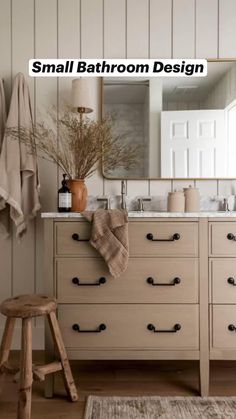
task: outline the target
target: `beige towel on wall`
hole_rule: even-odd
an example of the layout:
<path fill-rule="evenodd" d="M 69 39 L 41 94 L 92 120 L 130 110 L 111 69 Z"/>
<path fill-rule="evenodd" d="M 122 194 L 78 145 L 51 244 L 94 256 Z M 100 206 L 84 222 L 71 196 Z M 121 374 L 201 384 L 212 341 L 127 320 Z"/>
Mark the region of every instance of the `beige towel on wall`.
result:
<path fill-rule="evenodd" d="M 83 214 L 86 219 L 92 223 L 92 229 L 90 241 L 91 245 L 99 252 L 104 259 L 112 276 L 117 277 L 121 275 L 126 270 L 128 265 L 129 253 L 128 226 L 128 216 L 127 212 L 119 209 L 107 210 L 99 209 L 94 212 L 86 211 Z"/>
<path fill-rule="evenodd" d="M 21 236 L 26 231 L 27 225 L 27 219 L 35 216 L 40 207 L 39 196 L 39 185 L 37 161 L 36 156 L 28 152 L 25 144 L 19 140 L 11 139 L 9 135 L 5 133 L 2 144 L 0 159 L 0 232 L 3 236 L 9 234 L 9 226 L 5 223 L 4 211 L 1 210 L 7 207 L 9 210 L 9 216 L 16 226 L 16 233 L 17 237 Z M 6 124 L 6 128 L 15 127 L 19 126 L 28 128 L 32 128 L 32 114 L 30 100 L 29 89 L 22 73 L 18 73 L 14 80 L 9 112 Z"/>
<path fill-rule="evenodd" d="M 0 154 L 1 152 L 2 144 L 6 122 L 7 117 L 6 110 L 6 102 L 5 97 L 4 84 L 2 79 L 0 79 Z M 4 201 L 3 201 L 1 205 L 1 198 L 0 199 L 0 205 L 4 206 L 3 207 L 0 218 L 2 222 L 0 225 L 0 236 L 2 231 L 3 234 L 10 229 L 9 209 L 7 205 L 6 206 Z"/>
<path fill-rule="evenodd" d="M 1 149 L 4 132 L 6 121 L 6 106 L 5 97 L 3 80 L 1 78 L 0 80 L 0 151 L 1 153 Z"/>

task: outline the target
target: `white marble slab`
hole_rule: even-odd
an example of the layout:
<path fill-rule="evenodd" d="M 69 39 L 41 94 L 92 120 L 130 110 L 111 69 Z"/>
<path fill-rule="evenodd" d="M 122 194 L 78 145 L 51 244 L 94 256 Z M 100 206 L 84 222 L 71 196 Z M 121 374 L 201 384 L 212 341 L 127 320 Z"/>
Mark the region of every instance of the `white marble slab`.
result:
<path fill-rule="evenodd" d="M 205 212 L 183 213 L 177 212 L 164 212 L 146 211 L 142 212 L 136 211 L 129 211 L 128 214 L 129 218 L 213 218 L 218 217 L 216 218 L 223 217 L 236 218 L 236 211 L 221 212 L 217 211 Z M 82 213 L 76 213 L 72 212 L 66 213 L 51 212 L 49 213 L 42 213 L 41 216 L 43 218 L 83 218 Z"/>

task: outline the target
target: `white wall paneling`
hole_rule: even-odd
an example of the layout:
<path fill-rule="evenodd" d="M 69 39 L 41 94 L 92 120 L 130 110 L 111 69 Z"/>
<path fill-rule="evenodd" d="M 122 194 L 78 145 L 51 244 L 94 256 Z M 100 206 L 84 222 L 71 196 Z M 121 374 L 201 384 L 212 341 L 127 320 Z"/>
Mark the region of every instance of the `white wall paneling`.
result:
<path fill-rule="evenodd" d="M 4 78 L 8 104 L 11 90 L 11 79 L 19 70 L 27 74 L 27 61 L 34 56 L 47 58 L 62 57 L 80 57 L 100 58 L 104 57 L 155 58 L 215 57 L 218 50 L 220 58 L 236 57 L 236 0 L 66 0 L 0 0 L 0 77 Z M 42 265 L 42 223 L 38 218 L 36 232 L 33 223 L 21 244 L 17 244 L 13 238 L 0 242 L 0 294 L 2 299 L 14 293 L 43 290 Z M 33 103 L 39 119 L 39 111 L 44 110 L 51 105 L 60 103 L 63 97 L 69 101 L 71 78 L 55 79 L 39 78 L 35 81 L 28 78 Z M 57 205 L 58 171 L 54 165 L 40 161 L 40 170 L 43 210 L 55 210 Z M 171 189 L 186 184 L 170 181 L 127 181 L 128 195 L 166 195 Z M 104 180 L 98 171 L 87 183 L 90 194 L 120 194 L 120 181 Z M 236 181 L 196 181 L 203 195 L 213 195 L 218 192 L 224 195 L 236 193 Z M 95 115 L 98 115 L 99 87 L 96 83 L 97 89 L 95 97 Z M 231 90 L 235 90 L 235 78 L 231 79 Z M 40 340 L 40 333 L 36 341 Z"/>
<path fill-rule="evenodd" d="M 81 0 L 81 58 L 103 58 L 103 0 Z"/>
<path fill-rule="evenodd" d="M 230 195 L 236 195 L 236 181 L 231 181 L 229 180 L 225 181 L 219 180 L 218 187 L 218 193 L 220 196 L 224 196 L 226 197 Z"/>
<path fill-rule="evenodd" d="M 125 58 L 126 54 L 126 0 L 104 0 L 104 58 Z"/>
<path fill-rule="evenodd" d="M 200 195 L 205 196 L 216 196 L 217 194 L 217 181 L 213 180 L 200 180 L 196 181 L 196 187 L 199 188 Z"/>
<path fill-rule="evenodd" d="M 76 0 L 67 0 L 66 2 L 63 0 L 58 0 L 58 58 L 79 58 L 80 56 L 80 1 Z M 58 78 L 60 109 L 63 107 L 63 103 L 65 100 L 68 104 L 70 102 L 71 86 L 72 78 Z"/>
<path fill-rule="evenodd" d="M 163 58 L 170 58 L 172 54 L 172 0 L 150 0 L 150 58 L 162 57 Z"/>
<path fill-rule="evenodd" d="M 151 180 L 150 183 L 150 195 L 153 196 L 157 195 L 166 196 L 168 195 L 168 192 L 170 192 L 172 187 L 172 182 L 169 180 Z"/>
<path fill-rule="evenodd" d="M 149 0 L 127 0 L 127 58 L 149 58 Z"/>
<path fill-rule="evenodd" d="M 131 180 L 127 181 L 127 195 L 132 196 L 136 196 L 149 195 L 149 182 L 145 180 L 136 181 L 134 180 Z"/>
<path fill-rule="evenodd" d="M 201 58 L 216 58 L 218 55 L 218 38 L 217 34 L 218 32 L 218 0 L 197 0 L 196 3 L 196 57 Z"/>
<path fill-rule="evenodd" d="M 195 0 L 173 0 L 173 58 L 193 58 L 195 55 Z"/>
<path fill-rule="evenodd" d="M 236 38 L 236 0 L 219 0 L 219 35 L 218 33 L 219 39 L 219 57 L 221 58 L 236 57 L 236 44 L 234 41 Z"/>
<path fill-rule="evenodd" d="M 8 0 L 0 0 L 0 12 L 1 10 L 0 17 L 0 50 L 1 54 L 0 67 L 0 77 L 4 79 L 4 86 L 6 95 L 7 102 L 8 104 L 10 99 L 11 85 L 12 70 L 11 53 L 12 55 L 11 46 L 12 36 L 11 27 L 12 29 L 11 22 L 12 17 L 11 14 L 11 2 Z"/>
<path fill-rule="evenodd" d="M 104 195 L 120 195 L 121 193 L 121 181 L 119 180 L 113 180 L 105 179 L 104 191 Z"/>

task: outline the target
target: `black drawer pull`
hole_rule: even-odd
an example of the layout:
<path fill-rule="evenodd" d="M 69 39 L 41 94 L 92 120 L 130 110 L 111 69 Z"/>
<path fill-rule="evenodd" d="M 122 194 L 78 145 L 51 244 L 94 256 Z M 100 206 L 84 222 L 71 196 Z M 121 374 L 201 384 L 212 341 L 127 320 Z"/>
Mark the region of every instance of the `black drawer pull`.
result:
<path fill-rule="evenodd" d="M 148 324 L 147 327 L 148 330 L 155 333 L 175 333 L 179 331 L 180 329 L 181 331 L 181 325 L 179 324 L 175 324 L 173 327 L 173 329 L 167 330 L 160 330 L 156 329 L 156 327 L 152 324 Z"/>
<path fill-rule="evenodd" d="M 80 237 L 78 233 L 74 233 L 72 234 L 72 238 L 74 241 L 78 241 L 81 242 L 79 241 L 86 242 L 87 242 L 91 239 L 80 239 Z"/>
<path fill-rule="evenodd" d="M 100 279 L 96 282 L 92 283 L 81 283 L 78 277 L 74 277 L 73 279 L 72 277 L 72 283 L 78 286 L 98 286 L 102 285 L 106 283 L 106 278 L 104 277 L 98 278 Z"/>
<path fill-rule="evenodd" d="M 232 233 L 228 233 L 227 235 L 227 239 L 232 241 L 236 241 L 236 236 Z"/>
<path fill-rule="evenodd" d="M 166 242 L 171 242 L 178 241 L 180 238 L 180 234 L 178 233 L 174 233 L 171 238 L 167 239 L 155 239 L 154 240 L 153 235 L 152 233 L 148 233 L 146 236 L 147 239 L 151 241 Z"/>
<path fill-rule="evenodd" d="M 181 283 L 181 279 L 177 277 L 172 280 L 172 282 L 168 283 L 157 283 L 157 282 L 155 283 L 153 278 L 152 277 L 148 277 L 146 281 L 147 281 L 147 283 L 153 286 L 174 286 Z"/>
<path fill-rule="evenodd" d="M 236 282 L 234 278 L 233 277 L 229 277 L 227 280 L 227 282 L 231 285 L 236 286 Z"/>
<path fill-rule="evenodd" d="M 236 331 L 236 326 L 232 324 L 231 323 L 228 327 L 228 330 L 231 331 Z"/>
<path fill-rule="evenodd" d="M 101 333 L 101 332 L 106 330 L 106 325 L 104 324 L 100 324 L 97 329 L 93 330 L 81 330 L 79 324 L 73 324 L 72 329 L 77 332 L 80 333 Z"/>

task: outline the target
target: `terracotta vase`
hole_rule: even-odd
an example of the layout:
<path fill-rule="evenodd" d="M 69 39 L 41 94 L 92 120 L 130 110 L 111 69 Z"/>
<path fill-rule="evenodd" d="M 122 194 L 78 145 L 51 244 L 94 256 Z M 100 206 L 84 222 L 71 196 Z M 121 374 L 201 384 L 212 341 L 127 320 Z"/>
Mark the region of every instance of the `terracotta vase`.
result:
<path fill-rule="evenodd" d="M 71 211 L 74 212 L 82 212 L 86 209 L 87 201 L 87 188 L 84 179 L 71 179 L 69 182 L 69 186 L 71 191 L 72 197 L 72 206 Z"/>

